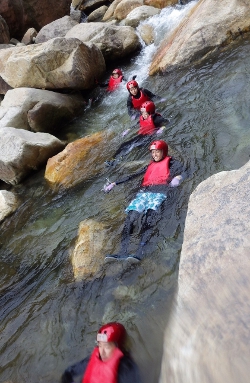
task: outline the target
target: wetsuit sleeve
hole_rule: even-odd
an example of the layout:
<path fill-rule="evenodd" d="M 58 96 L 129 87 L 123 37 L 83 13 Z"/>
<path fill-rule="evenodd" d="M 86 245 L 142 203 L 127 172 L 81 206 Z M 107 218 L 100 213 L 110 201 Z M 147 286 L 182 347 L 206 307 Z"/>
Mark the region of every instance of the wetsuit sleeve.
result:
<path fill-rule="evenodd" d="M 162 116 L 158 114 L 154 114 L 152 118 L 153 118 L 154 125 L 157 127 L 161 127 L 165 125 L 167 122 L 168 124 L 168 120 L 166 119 Z"/>
<path fill-rule="evenodd" d="M 109 83 L 110 82 L 105 82 L 107 83 L 98 83 L 98 86 L 103 87 L 101 88 L 108 87 Z"/>
<path fill-rule="evenodd" d="M 133 174 L 126 177 L 120 180 L 116 181 L 115 182 L 116 185 L 124 183 L 142 174 L 144 174 L 147 168 L 147 166 L 134 173 Z"/>
<path fill-rule="evenodd" d="M 129 95 L 127 101 L 127 108 L 129 116 L 132 116 L 134 112 L 134 108 L 132 103 L 132 99 L 131 95 Z"/>
<path fill-rule="evenodd" d="M 187 178 L 188 174 L 188 171 L 184 165 L 178 160 L 174 158 L 171 158 L 170 163 L 170 170 L 171 178 L 173 178 L 178 175 L 181 175 L 182 177 L 182 181 Z"/>
<path fill-rule="evenodd" d="M 84 359 L 76 364 L 67 368 L 64 372 L 61 379 L 61 383 L 74 383 L 76 379 L 80 377 L 82 378 L 86 370 L 90 357 L 89 355 L 88 357 Z"/>
<path fill-rule="evenodd" d="M 156 98 L 158 98 L 158 96 L 157 96 L 153 93 L 147 89 L 143 88 L 141 88 L 141 91 L 145 94 L 151 99 Z"/>
<path fill-rule="evenodd" d="M 138 367 L 133 360 L 127 357 L 125 357 L 121 359 L 118 370 L 118 383 L 142 383 L 141 377 L 140 374 Z"/>

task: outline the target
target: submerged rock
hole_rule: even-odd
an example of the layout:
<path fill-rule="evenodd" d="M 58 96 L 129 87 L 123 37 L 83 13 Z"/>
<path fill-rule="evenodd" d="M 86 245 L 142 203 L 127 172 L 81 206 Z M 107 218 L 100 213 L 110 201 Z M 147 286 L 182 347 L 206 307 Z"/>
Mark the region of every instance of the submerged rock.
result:
<path fill-rule="evenodd" d="M 92 276 L 97 273 L 103 264 L 104 260 L 103 248 L 106 240 L 106 234 L 105 227 L 102 223 L 91 220 L 86 220 L 81 222 L 80 221 L 77 240 L 73 251 L 71 255 L 71 260 L 73 271 L 74 277 L 76 281 L 82 280 L 84 278 Z"/>
<path fill-rule="evenodd" d="M 45 172 L 45 178 L 52 187 L 60 187 L 69 188 L 74 186 L 85 180 L 87 180 L 99 173 L 103 167 L 104 161 L 106 160 L 105 149 L 107 147 L 111 133 L 107 132 L 98 132 L 89 136 L 79 139 L 67 145 L 65 149 L 62 152 L 48 160 Z"/>

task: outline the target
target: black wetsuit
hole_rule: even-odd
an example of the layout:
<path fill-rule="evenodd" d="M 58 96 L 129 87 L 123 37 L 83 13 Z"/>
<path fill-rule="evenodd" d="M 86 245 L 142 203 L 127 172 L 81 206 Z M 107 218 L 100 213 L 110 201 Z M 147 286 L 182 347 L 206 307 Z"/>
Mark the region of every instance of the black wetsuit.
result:
<path fill-rule="evenodd" d="M 138 367 L 132 359 L 128 356 L 123 356 L 120 361 L 118 369 L 118 378 L 117 383 L 141 383 L 141 379 Z M 72 383 L 81 382 L 85 373 L 88 364 L 90 359 L 90 355 L 84 359 L 76 364 L 66 369 L 62 376 L 61 383 Z"/>
<path fill-rule="evenodd" d="M 148 242 L 151 237 L 153 229 L 160 220 L 162 215 L 161 214 L 161 209 L 158 208 L 157 210 L 149 209 L 144 213 L 142 213 L 143 216 L 141 218 L 142 223 L 140 231 L 141 233 L 141 240 L 140 245 L 137 251 L 136 257 L 141 260 L 144 255 L 144 247 Z M 123 257 L 128 255 L 128 248 L 130 240 L 130 236 L 133 232 L 135 225 L 139 221 L 141 213 L 140 213 L 135 210 L 130 210 L 127 215 L 125 220 L 124 225 L 121 236 L 121 246 L 119 255 Z M 170 168 L 170 180 L 176 176 L 181 175 L 183 180 L 187 177 L 188 173 L 183 164 L 178 160 L 171 158 L 169 166 Z M 140 191 L 147 192 L 167 194 L 170 187 L 166 184 L 159 184 L 157 185 L 142 187 L 141 186 Z M 129 176 L 128 176 L 123 179 L 116 181 L 116 185 L 126 182 L 142 174 L 144 174 L 147 169 L 147 166 L 138 171 Z"/>
<path fill-rule="evenodd" d="M 117 159 L 118 161 L 132 151 L 135 147 L 148 146 L 150 143 L 155 137 L 154 135 L 149 135 L 137 134 L 136 136 L 122 143 L 115 153 L 113 157 L 113 159 Z M 152 117 L 156 128 L 159 128 L 170 123 L 171 122 L 167 119 L 166 119 L 159 114 L 155 113 Z M 138 127 L 137 123 L 133 128 Z"/>
<path fill-rule="evenodd" d="M 147 96 L 148 96 L 150 100 L 153 100 L 155 98 L 160 98 L 150 91 L 144 88 L 139 88 L 139 90 L 136 95 L 133 95 L 130 92 L 127 101 L 127 107 L 128 113 L 130 117 L 134 116 L 139 117 L 140 115 L 140 111 L 134 108 L 132 101 L 132 96 L 136 99 L 139 99 L 141 95 L 141 92 Z"/>

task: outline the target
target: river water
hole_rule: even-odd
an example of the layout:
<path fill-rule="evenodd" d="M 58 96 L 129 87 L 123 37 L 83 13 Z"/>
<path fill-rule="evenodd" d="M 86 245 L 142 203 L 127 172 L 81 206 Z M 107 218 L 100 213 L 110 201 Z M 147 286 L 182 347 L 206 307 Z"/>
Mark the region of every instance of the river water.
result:
<path fill-rule="evenodd" d="M 172 192 L 162 219 L 155 230 L 147 256 L 139 266 L 129 267 L 122 265 L 104 265 L 96 277 L 76 283 L 73 279 L 69 254 L 76 240 L 79 223 L 86 219 L 93 219 L 110 226 L 105 252 L 118 248 L 125 207 L 132 196 L 131 189 L 138 186 L 140 180 L 122 185 L 106 196 L 101 190 L 106 178 L 115 179 L 125 172 L 124 167 L 103 170 L 98 176 L 68 191 L 52 192 L 44 180 L 44 168 L 13 189 L 22 202 L 17 212 L 1 224 L 0 251 L 0 382 L 58 382 L 65 368 L 86 356 L 93 349 L 96 331 L 102 323 L 112 320 L 119 320 L 128 328 L 132 353 L 141 369 L 145 383 L 157 382 L 160 372 L 163 332 L 167 325 L 173 292 L 176 286 L 186 213 L 190 194 L 199 183 L 215 173 L 239 168 L 249 160 L 250 92 L 250 40 L 244 37 L 225 51 L 218 52 L 217 57 L 197 66 L 178 70 L 165 76 L 148 78 L 147 71 L 155 46 L 146 47 L 137 57 L 121 66 L 128 79 L 135 74 L 140 85 L 165 98 L 166 102 L 156 103 L 157 111 L 171 119 L 171 124 L 162 137 L 169 143 L 170 153 L 181 159 L 190 170 L 189 177 L 178 190 Z M 107 150 L 107 160 L 122 141 L 121 132 L 130 125 L 126 109 L 127 91 L 125 87 L 115 94 L 107 96 L 84 111 L 82 115 L 60 132 L 59 137 L 71 141 L 100 130 L 109 129 L 117 133 Z M 161 39 L 184 15 L 192 3 L 186 6 L 179 6 L 165 10 L 150 21 L 156 30 L 156 46 Z M 130 152 L 128 161 L 149 160 L 146 148 Z"/>

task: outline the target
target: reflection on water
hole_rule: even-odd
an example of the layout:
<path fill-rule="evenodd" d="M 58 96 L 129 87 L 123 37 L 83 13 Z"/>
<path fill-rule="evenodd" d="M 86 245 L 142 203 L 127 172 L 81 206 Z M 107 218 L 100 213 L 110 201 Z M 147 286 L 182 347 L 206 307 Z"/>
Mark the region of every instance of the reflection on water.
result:
<path fill-rule="evenodd" d="M 133 184 L 123 184 L 107 196 L 100 192 L 106 178 L 115 179 L 126 170 L 104 168 L 99 176 L 71 190 L 57 194 L 51 191 L 43 180 L 44 169 L 14 189 L 23 203 L 15 214 L 1 225 L 0 272 L 0 320 L 0 354 L 1 360 L 0 381 L 25 382 L 41 381 L 48 383 L 58 381 L 63 370 L 69 365 L 83 358 L 93 348 L 96 331 L 102 322 L 113 320 L 122 321 L 129 331 L 133 355 L 143 371 L 145 383 L 157 381 L 161 360 L 163 331 L 166 326 L 171 305 L 171 295 L 175 286 L 189 194 L 200 182 L 216 172 L 238 168 L 249 160 L 249 124 L 250 120 L 249 103 L 250 89 L 245 85 L 249 82 L 250 40 L 242 40 L 238 46 L 201 66 L 173 73 L 163 77 L 153 78 L 140 77 L 138 60 L 123 69 L 129 73 L 138 73 L 138 81 L 145 87 L 166 98 L 166 103 L 157 105 L 158 112 L 166 116 L 171 116 L 172 123 L 165 133 L 163 138 L 170 142 L 171 154 L 178 155 L 190 169 L 190 177 L 173 196 L 174 203 L 170 204 L 154 234 L 147 257 L 139 266 L 128 268 L 121 264 L 104 265 L 96 279 L 74 283 L 69 259 L 69 251 L 76 239 L 79 221 L 90 218 L 107 223 L 110 227 L 110 233 L 104 253 L 117 247 L 124 217 L 124 209 L 131 197 L 131 189 L 139 184 L 139 179 Z M 81 118 L 76 120 L 61 133 L 62 138 L 72 133 L 77 138 L 105 127 L 117 131 L 117 135 L 106 150 L 108 159 L 121 141 L 120 133 L 130 124 L 125 108 L 127 94 L 125 89 L 117 97 L 109 96 L 85 112 Z M 128 160 L 148 159 L 147 148 L 143 150 L 130 152 Z"/>

